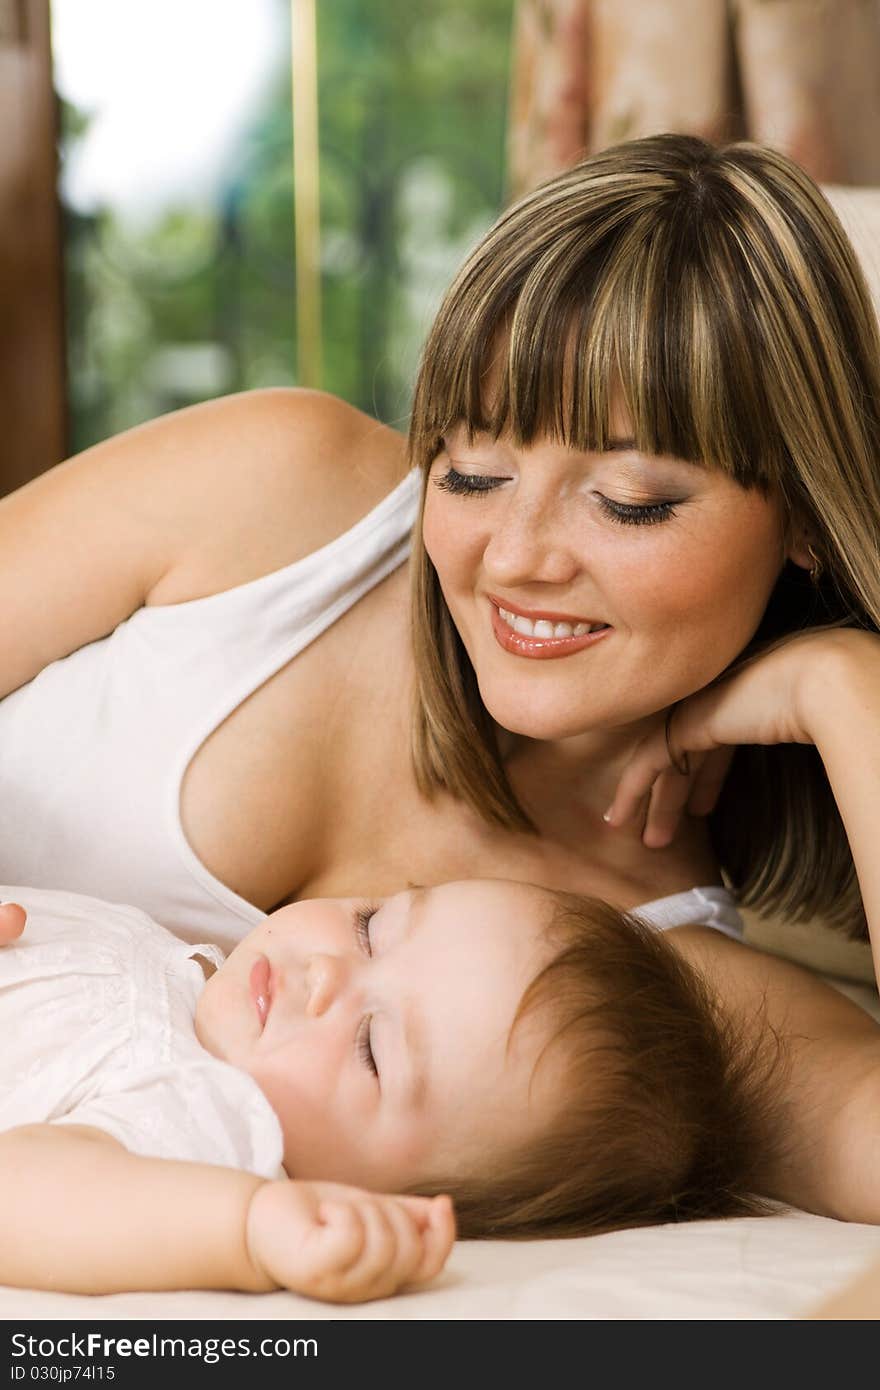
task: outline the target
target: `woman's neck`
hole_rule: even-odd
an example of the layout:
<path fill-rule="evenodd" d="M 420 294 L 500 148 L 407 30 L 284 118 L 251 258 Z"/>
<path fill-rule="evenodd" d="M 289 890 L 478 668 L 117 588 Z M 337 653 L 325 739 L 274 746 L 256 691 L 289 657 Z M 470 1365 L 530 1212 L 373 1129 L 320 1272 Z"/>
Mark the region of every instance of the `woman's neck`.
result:
<path fill-rule="evenodd" d="M 545 784 L 555 786 L 557 793 L 570 792 L 581 806 L 600 817 L 611 803 L 620 777 L 638 742 L 655 729 L 665 716 L 665 711 L 631 725 L 613 730 L 596 730 L 559 740 L 533 740 L 499 728 L 497 732 L 501 756 L 513 784 L 535 791 Z"/>

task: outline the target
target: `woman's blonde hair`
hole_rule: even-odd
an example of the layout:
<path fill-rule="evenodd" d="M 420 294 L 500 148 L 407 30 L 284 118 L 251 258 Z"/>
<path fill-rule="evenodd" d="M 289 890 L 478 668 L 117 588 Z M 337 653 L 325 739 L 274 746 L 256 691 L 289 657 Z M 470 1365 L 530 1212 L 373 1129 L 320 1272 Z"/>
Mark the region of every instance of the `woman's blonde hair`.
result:
<path fill-rule="evenodd" d="M 765 1196 L 773 1169 L 784 1152 L 785 1108 L 779 1085 L 787 1070 L 784 1046 L 760 1014 L 746 1031 L 725 1015 L 699 975 L 660 933 L 598 900 L 550 892 L 553 908 L 548 933 L 553 957 L 525 991 L 511 1030 L 536 1015 L 547 1036 L 533 1071 L 533 1081 L 545 1063 L 555 1064 L 555 1075 L 564 1078 L 543 1128 L 510 1151 L 483 1155 L 475 1172 L 440 1174 L 416 1188 L 421 1193 L 449 1192 L 454 1198 L 459 1235 L 466 1237 L 534 1238 L 583 1235 L 628 1227 L 696 1219 L 762 1215 L 772 1208 Z"/>
<path fill-rule="evenodd" d="M 822 566 L 818 584 L 791 562 L 784 567 L 750 648 L 790 632 L 828 623 L 880 628 L 880 348 L 876 318 L 854 252 L 826 198 L 800 169 L 780 153 L 743 142 L 717 148 L 693 136 L 661 135 L 610 148 L 543 185 L 506 211 L 470 256 L 445 297 L 425 346 L 416 388 L 410 435 L 411 463 L 427 475 L 443 434 L 456 424 L 529 443 L 545 433 L 578 450 L 602 450 L 609 440 L 612 391 L 621 390 L 637 447 L 721 469 L 745 488 L 778 493 L 790 521 L 804 529 Z M 744 903 L 796 919 L 820 915 L 857 935 L 866 929 L 847 838 L 815 748 L 788 746 L 740 748 L 710 823 L 718 859 Z M 509 786 L 492 722 L 420 538 L 420 521 L 415 540 L 413 628 L 417 673 L 413 750 L 417 783 L 427 796 L 442 787 L 473 805 L 486 819 L 513 829 L 535 829 Z M 489 361 L 493 364 L 493 391 L 485 391 Z"/>

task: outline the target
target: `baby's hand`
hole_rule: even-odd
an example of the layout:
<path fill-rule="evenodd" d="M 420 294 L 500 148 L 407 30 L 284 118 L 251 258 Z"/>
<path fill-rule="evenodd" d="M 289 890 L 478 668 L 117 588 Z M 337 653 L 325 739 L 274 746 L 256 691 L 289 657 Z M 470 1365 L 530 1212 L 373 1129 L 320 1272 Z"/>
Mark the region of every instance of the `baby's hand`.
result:
<path fill-rule="evenodd" d="M 405 1285 L 421 1283 L 433 1278 L 444 1265 L 455 1239 L 455 1225 L 451 1200 L 445 1196 L 432 1198 L 379 1194 L 338 1184 L 285 1180 L 261 1184 L 249 1203 L 246 1234 L 248 1253 L 257 1270 L 271 1281 L 272 1285 L 317 1298 L 346 1303 L 389 1297 Z"/>
<path fill-rule="evenodd" d="M 2 903 L 0 907 L 0 946 L 11 944 L 21 936 L 26 922 L 26 911 L 17 903 Z"/>

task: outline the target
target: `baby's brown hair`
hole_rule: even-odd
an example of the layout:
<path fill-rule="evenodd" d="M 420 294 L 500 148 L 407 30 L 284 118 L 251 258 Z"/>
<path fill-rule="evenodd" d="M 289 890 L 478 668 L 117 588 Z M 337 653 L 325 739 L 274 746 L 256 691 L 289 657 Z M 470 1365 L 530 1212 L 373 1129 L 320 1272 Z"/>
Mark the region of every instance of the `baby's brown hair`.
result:
<path fill-rule="evenodd" d="M 450 1192 L 454 1200 L 461 1237 L 535 1238 L 581 1235 L 629 1227 L 705 1218 L 765 1214 L 772 1205 L 756 1195 L 771 1161 L 776 1112 L 774 1079 L 784 1058 L 778 1037 L 760 1023 L 747 1037 L 724 1013 L 700 975 L 659 932 L 597 900 L 556 892 L 547 936 L 556 953 L 525 990 L 510 1035 L 527 1019 L 549 1018 L 551 1027 L 532 1076 L 553 1057 L 567 1081 L 550 1121 L 534 1139 L 502 1156 L 503 1168 L 420 1185 L 419 1192 Z"/>

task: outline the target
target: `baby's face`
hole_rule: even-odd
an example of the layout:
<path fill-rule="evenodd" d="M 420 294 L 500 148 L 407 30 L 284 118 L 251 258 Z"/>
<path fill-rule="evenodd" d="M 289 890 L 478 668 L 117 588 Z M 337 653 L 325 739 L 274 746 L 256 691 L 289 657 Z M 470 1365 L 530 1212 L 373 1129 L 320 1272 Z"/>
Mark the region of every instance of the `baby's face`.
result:
<path fill-rule="evenodd" d="M 498 880 L 477 880 L 413 890 L 367 904 L 357 899 L 309 899 L 280 909 L 242 941 L 207 984 L 198 1003 L 196 1029 L 200 1042 L 213 1054 L 252 1075 L 282 1121 L 286 1169 L 292 1176 L 341 1181 L 389 1191 L 453 1172 L 523 1138 L 540 1123 L 547 1087 L 529 1084 L 544 1034 L 531 1016 L 509 1034 L 523 991 L 551 955 L 543 935 L 552 910 L 548 896 L 537 887 Z"/>

